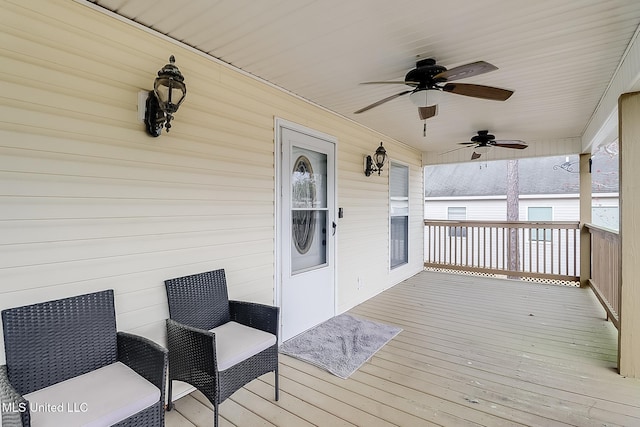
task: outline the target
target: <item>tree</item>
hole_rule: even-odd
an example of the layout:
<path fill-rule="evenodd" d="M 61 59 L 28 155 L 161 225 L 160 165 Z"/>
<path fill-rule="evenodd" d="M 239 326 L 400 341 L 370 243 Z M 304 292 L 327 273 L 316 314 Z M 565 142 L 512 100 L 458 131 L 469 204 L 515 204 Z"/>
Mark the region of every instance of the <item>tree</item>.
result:
<path fill-rule="evenodd" d="M 507 221 L 519 221 L 519 171 L 518 160 L 509 160 L 507 164 L 507 186 L 506 195 Z M 508 259 L 508 265 L 507 267 L 509 271 L 519 271 L 519 257 L 518 228 L 509 228 Z M 518 278 L 514 277 L 509 276 L 509 278 Z"/>

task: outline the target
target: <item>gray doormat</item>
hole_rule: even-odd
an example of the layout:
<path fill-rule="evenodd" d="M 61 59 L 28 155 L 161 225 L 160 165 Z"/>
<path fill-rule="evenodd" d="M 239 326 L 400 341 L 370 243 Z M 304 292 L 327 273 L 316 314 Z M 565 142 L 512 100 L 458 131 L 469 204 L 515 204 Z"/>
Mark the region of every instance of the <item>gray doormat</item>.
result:
<path fill-rule="evenodd" d="M 365 363 L 381 348 L 403 330 L 397 327 L 354 317 L 347 314 L 341 314 L 283 343 L 278 350 L 282 353 L 300 359 L 324 369 L 341 378 L 346 379 Z"/>

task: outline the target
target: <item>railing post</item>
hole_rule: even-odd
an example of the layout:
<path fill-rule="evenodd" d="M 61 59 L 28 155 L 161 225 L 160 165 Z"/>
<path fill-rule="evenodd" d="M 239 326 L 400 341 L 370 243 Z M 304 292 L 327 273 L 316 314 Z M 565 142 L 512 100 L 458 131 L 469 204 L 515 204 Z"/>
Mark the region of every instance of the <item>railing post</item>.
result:
<path fill-rule="evenodd" d="M 586 287 L 591 277 L 591 237 L 586 224 L 591 223 L 592 211 L 592 186 L 590 166 L 591 158 L 591 153 L 582 153 L 580 156 L 580 245 L 580 270 L 579 274 L 581 287 Z"/>
<path fill-rule="evenodd" d="M 620 257 L 620 281 L 621 291 L 620 308 L 619 349 L 618 353 L 620 374 L 628 377 L 640 378 L 640 310 L 638 310 L 638 301 L 640 301 L 640 267 L 638 261 L 638 257 L 640 253 L 640 231 L 637 207 L 640 199 L 640 170 L 636 162 L 640 156 L 640 145 L 638 141 L 640 134 L 640 122 L 637 118 L 640 114 L 640 92 L 621 94 L 618 104 L 619 124 L 620 226 L 619 231 L 621 244 Z"/>

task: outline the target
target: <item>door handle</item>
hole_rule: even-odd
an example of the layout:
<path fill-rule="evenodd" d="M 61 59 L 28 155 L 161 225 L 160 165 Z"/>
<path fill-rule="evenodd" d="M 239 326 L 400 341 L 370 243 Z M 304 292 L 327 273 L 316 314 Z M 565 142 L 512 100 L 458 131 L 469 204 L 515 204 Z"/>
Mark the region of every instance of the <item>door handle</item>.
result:
<path fill-rule="evenodd" d="M 335 236 L 336 232 L 337 226 L 336 222 L 332 222 L 332 226 L 333 230 L 332 232 L 332 236 Z"/>

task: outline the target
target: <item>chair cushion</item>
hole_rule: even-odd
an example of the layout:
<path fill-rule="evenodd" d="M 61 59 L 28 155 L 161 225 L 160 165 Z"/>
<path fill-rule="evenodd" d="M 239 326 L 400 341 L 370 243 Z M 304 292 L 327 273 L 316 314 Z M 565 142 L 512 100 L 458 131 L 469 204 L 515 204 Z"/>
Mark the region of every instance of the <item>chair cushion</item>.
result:
<path fill-rule="evenodd" d="M 223 371 L 276 344 L 276 336 L 272 334 L 231 321 L 215 328 L 211 329 L 210 332 L 214 332 L 216 336 L 216 356 L 219 371 Z"/>
<path fill-rule="evenodd" d="M 61 382 L 25 395 L 31 412 L 31 423 L 32 427 L 88 426 L 95 427 L 115 424 L 158 402 L 161 394 L 158 388 L 121 362 L 116 362 L 93 371 Z"/>

